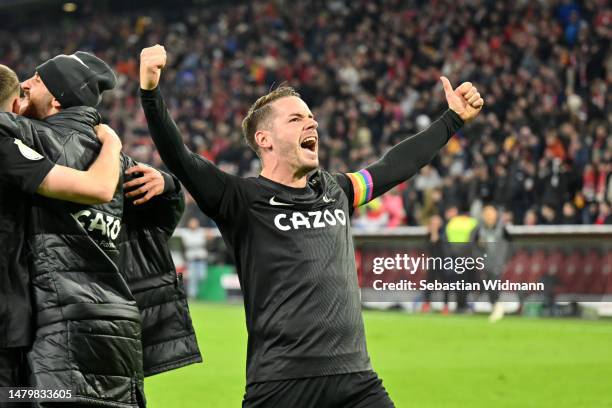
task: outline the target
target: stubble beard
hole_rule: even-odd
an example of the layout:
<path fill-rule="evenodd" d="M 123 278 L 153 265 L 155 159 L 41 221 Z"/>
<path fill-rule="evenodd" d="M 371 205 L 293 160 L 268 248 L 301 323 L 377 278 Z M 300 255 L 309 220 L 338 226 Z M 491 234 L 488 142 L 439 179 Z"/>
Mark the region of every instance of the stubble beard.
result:
<path fill-rule="evenodd" d="M 50 110 L 51 104 L 51 98 L 47 101 L 39 101 L 33 100 L 29 97 L 21 99 L 20 115 L 31 119 L 42 120 L 47 117 Z M 44 106 L 48 106 L 45 110 Z"/>

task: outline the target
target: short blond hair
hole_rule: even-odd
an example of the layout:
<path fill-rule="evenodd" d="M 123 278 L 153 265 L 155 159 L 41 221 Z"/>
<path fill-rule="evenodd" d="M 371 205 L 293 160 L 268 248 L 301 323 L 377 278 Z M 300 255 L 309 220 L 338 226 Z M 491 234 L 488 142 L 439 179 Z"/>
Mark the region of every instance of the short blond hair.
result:
<path fill-rule="evenodd" d="M 7 109 L 11 108 L 6 106 L 10 102 L 11 98 L 18 94 L 20 87 L 20 83 L 16 74 L 13 70 L 8 67 L 4 65 L 0 64 L 0 107 Z"/>
<path fill-rule="evenodd" d="M 300 97 L 299 93 L 296 92 L 294 88 L 286 86 L 282 86 L 261 97 L 249 108 L 247 115 L 242 122 L 242 128 L 243 134 L 248 145 L 259 155 L 259 152 L 257 144 L 255 140 L 255 134 L 261 125 L 269 121 L 272 110 L 270 104 L 278 99 L 291 96 Z"/>

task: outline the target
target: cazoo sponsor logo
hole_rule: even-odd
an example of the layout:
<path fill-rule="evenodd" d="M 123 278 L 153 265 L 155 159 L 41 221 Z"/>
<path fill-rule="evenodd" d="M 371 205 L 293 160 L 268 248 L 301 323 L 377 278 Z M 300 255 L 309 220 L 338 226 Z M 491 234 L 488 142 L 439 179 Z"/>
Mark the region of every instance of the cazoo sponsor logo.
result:
<path fill-rule="evenodd" d="M 306 229 L 321 228 L 328 226 L 333 226 L 340 225 L 345 226 L 347 221 L 347 217 L 344 211 L 340 209 L 334 209 L 336 210 L 312 211 L 303 213 L 301 212 L 294 212 L 290 215 L 283 213 L 277 214 L 274 218 L 274 224 L 279 230 L 286 231 L 293 229 L 297 230 L 302 228 Z"/>
<path fill-rule="evenodd" d="M 89 209 L 86 209 L 73 214 L 72 215 L 87 231 L 92 232 L 96 231 L 104 237 L 113 240 L 117 238 L 121 229 L 121 220 L 118 218 L 101 212 Z"/>

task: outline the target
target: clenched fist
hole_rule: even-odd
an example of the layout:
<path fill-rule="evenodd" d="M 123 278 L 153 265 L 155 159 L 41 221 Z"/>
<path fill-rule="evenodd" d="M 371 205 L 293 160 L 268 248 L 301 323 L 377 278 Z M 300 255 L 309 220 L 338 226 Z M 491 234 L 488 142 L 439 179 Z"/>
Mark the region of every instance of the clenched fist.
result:
<path fill-rule="evenodd" d="M 142 49 L 140 57 L 140 85 L 143 90 L 153 90 L 158 86 L 162 68 L 165 67 L 167 59 L 165 48 L 163 46 L 157 44 L 157 45 Z"/>
<path fill-rule="evenodd" d="M 479 114 L 485 102 L 478 92 L 477 88 L 469 82 L 464 82 L 454 90 L 446 77 L 442 76 L 441 79 L 444 89 L 446 98 L 450 109 L 457 113 L 466 124 L 471 121 Z"/>

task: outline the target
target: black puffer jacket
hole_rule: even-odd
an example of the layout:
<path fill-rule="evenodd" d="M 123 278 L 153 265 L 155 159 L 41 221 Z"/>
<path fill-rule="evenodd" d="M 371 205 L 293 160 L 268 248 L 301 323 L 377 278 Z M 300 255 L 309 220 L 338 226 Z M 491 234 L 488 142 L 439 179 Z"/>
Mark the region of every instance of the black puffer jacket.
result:
<path fill-rule="evenodd" d="M 170 181 L 176 188 L 140 207 L 125 202 L 121 182 L 112 202 L 103 205 L 86 206 L 38 197 L 33 200 L 29 241 L 31 248 L 31 277 L 36 315 L 36 334 L 29 358 L 34 386 L 44 389 L 72 389 L 81 406 L 135 407 L 143 405 L 143 376 L 201 361 L 181 282 L 177 280 L 167 243 L 183 210 L 183 199 L 178 182 Z M 94 161 L 100 147 L 92 127 L 100 121 L 97 112 L 92 108 L 77 107 L 63 110 L 41 122 L 5 115 L 0 116 L 0 127 L 17 129 L 12 136 L 20 138 L 56 163 L 84 170 Z M 122 171 L 135 164 L 132 159 L 122 156 Z M 3 123 L 12 119 L 15 123 Z"/>
<path fill-rule="evenodd" d="M 183 213 L 184 203 L 182 194 L 173 193 L 159 196 L 145 204 L 137 207 L 126 205 L 123 224 L 119 238 L 119 260 L 120 270 L 127 282 L 140 310 L 142 325 L 142 339 L 144 375 L 148 376 L 202 361 L 191 321 L 186 297 L 181 276 L 176 274 L 168 243 Z M 174 179 L 174 185 L 179 186 L 178 180 Z"/>

